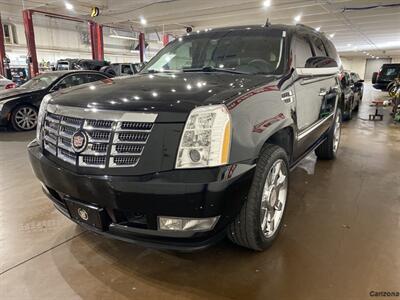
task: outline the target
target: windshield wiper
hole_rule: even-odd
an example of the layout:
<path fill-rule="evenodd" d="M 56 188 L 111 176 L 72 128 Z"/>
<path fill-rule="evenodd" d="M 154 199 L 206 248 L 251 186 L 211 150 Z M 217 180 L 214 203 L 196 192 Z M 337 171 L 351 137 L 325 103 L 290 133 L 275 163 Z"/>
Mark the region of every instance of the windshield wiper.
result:
<path fill-rule="evenodd" d="M 192 68 L 182 69 L 183 72 L 223 72 L 235 74 L 250 74 L 248 73 L 235 70 L 221 68 L 217 68 L 210 66 L 204 66 L 206 67 L 198 68 Z"/>

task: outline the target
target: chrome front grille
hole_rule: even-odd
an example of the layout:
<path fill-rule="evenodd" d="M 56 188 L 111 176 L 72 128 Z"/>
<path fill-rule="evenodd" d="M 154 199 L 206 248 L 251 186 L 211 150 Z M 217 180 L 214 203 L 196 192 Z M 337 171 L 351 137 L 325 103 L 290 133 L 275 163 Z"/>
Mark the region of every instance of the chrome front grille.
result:
<path fill-rule="evenodd" d="M 82 109 L 53 105 L 49 104 L 47 110 L 43 124 L 42 131 L 44 149 L 51 154 L 68 163 L 81 167 L 104 168 L 133 167 L 137 165 L 144 150 L 154 124 L 157 114 L 131 113 L 112 111 L 105 111 Z M 72 139 L 74 134 L 79 131 L 85 132 L 87 139 L 87 145 L 82 152 L 76 152 L 73 147 Z"/>

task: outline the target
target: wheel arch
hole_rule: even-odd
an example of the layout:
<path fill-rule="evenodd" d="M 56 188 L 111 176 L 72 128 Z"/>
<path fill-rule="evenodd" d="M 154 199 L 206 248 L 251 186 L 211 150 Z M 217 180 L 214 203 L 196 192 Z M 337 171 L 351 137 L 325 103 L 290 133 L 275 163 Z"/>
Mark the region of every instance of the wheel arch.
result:
<path fill-rule="evenodd" d="M 266 138 L 261 147 L 259 153 L 260 153 L 262 148 L 267 144 L 272 144 L 280 147 L 284 149 L 288 156 L 290 162 L 293 156 L 294 136 L 294 129 L 292 125 L 290 125 L 280 128 L 274 132 L 273 132 Z"/>

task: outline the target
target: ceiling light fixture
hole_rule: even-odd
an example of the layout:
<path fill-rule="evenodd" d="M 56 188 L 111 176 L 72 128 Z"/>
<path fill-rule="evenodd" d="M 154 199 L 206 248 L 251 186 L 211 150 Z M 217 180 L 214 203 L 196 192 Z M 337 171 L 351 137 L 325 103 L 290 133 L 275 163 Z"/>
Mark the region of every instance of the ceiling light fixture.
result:
<path fill-rule="evenodd" d="M 315 28 L 315 30 L 319 32 L 321 28 L 322 27 L 319 27 Z"/>
<path fill-rule="evenodd" d="M 263 7 L 266 8 L 270 7 L 271 5 L 271 0 L 266 0 L 264 1 L 263 2 Z"/>
<path fill-rule="evenodd" d="M 300 15 L 298 15 L 294 17 L 294 21 L 297 22 L 299 22 L 301 20 L 302 16 Z"/>
<path fill-rule="evenodd" d="M 138 40 L 137 38 L 126 36 L 122 36 L 113 34 L 108 36 L 111 38 L 123 39 L 130 40 Z"/>
<path fill-rule="evenodd" d="M 65 2 L 65 5 L 66 9 L 71 10 L 75 9 L 74 8 L 74 7 L 71 3 L 67 2 Z"/>
<path fill-rule="evenodd" d="M 333 33 L 328 36 L 331 38 L 333 38 L 335 35 L 335 33 Z"/>
<path fill-rule="evenodd" d="M 145 25 L 147 24 L 147 20 L 143 17 L 141 15 L 140 20 L 140 24 Z"/>

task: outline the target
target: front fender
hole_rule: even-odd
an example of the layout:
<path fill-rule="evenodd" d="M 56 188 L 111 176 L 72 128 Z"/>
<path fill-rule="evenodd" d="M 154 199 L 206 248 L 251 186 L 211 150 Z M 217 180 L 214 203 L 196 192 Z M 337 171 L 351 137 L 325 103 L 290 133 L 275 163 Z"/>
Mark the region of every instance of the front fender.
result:
<path fill-rule="evenodd" d="M 290 127 L 294 129 L 294 122 L 292 116 L 292 112 L 294 109 L 293 103 L 286 103 L 282 101 L 281 91 L 278 89 L 268 91 L 268 93 L 261 93 L 251 96 L 247 100 L 242 102 L 233 109 L 230 109 L 232 118 L 232 137 L 230 163 L 249 161 L 255 161 L 258 157 L 262 147 L 269 138 L 277 132 L 284 128 Z"/>

